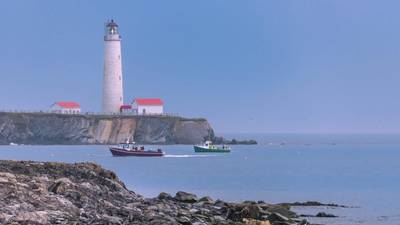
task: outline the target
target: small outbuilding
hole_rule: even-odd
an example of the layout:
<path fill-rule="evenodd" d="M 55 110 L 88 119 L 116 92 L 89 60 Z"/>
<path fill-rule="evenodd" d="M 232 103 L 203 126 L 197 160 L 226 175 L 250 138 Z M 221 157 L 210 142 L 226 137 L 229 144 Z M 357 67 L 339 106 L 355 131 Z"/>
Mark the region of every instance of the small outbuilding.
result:
<path fill-rule="evenodd" d="M 159 98 L 137 98 L 133 100 L 132 105 L 132 111 L 137 114 L 140 115 L 158 115 L 163 114 L 163 108 L 164 104 L 162 100 Z"/>
<path fill-rule="evenodd" d="M 79 104 L 75 102 L 69 102 L 62 101 L 54 103 L 50 107 L 50 112 L 54 113 L 69 114 L 79 114 L 81 113 L 81 109 L 80 104 Z"/>
<path fill-rule="evenodd" d="M 132 106 L 130 105 L 123 105 L 121 106 L 120 107 L 120 113 L 123 114 L 129 114 L 133 113 L 132 108 Z"/>

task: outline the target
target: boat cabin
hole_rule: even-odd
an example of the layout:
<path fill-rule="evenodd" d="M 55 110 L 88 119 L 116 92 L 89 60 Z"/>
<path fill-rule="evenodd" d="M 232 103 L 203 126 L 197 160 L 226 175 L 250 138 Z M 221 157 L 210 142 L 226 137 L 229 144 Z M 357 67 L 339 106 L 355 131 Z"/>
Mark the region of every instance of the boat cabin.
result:
<path fill-rule="evenodd" d="M 210 141 L 206 141 L 205 144 L 205 146 L 210 147 L 208 146 L 212 146 L 212 142 Z"/>
<path fill-rule="evenodd" d="M 138 147 L 135 143 L 136 142 L 131 142 L 133 143 L 122 143 L 118 144 L 118 148 L 126 150 L 142 151 L 144 151 L 144 146 L 142 146 Z"/>

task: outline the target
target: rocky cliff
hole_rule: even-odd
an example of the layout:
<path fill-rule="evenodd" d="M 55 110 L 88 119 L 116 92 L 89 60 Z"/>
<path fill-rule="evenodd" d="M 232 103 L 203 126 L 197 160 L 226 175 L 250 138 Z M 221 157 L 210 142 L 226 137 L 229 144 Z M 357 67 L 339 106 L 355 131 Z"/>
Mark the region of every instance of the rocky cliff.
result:
<path fill-rule="evenodd" d="M 106 170 L 93 163 L 77 163 L 73 164 L 19 161 L 10 161 L 0 160 L 0 224 L 76 224 L 95 224 L 122 225 L 126 224 L 159 225 L 206 225 L 210 224 L 227 225 L 308 225 L 309 223 L 290 210 L 290 206 L 281 204 L 275 205 L 259 202 L 230 203 L 219 200 L 215 201 L 209 197 L 197 198 L 196 195 L 184 192 L 179 192 L 173 197 L 166 193 L 161 193 L 157 198 L 145 198 L 127 189 L 124 184 L 112 171 Z"/>
<path fill-rule="evenodd" d="M 196 144 L 201 142 L 208 138 L 214 139 L 214 131 L 206 119 L 188 119 L 180 117 L 170 116 L 126 116 L 104 115 L 71 115 L 40 113 L 0 113 L 0 144 L 18 143 L 19 144 L 111 144 L 123 142 L 128 138 L 133 138 L 137 143 L 148 144 Z"/>

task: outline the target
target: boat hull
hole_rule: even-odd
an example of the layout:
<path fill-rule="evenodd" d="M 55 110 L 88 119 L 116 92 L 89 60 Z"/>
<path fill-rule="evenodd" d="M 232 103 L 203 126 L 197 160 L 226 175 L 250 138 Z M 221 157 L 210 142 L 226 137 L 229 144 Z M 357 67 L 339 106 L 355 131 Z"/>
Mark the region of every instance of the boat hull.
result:
<path fill-rule="evenodd" d="M 194 151 L 200 153 L 229 153 L 230 151 L 230 149 L 222 149 L 220 148 L 212 149 L 199 146 L 194 146 Z"/>
<path fill-rule="evenodd" d="M 143 151 L 127 150 L 116 148 L 109 148 L 109 149 L 113 156 L 127 156 L 146 157 L 159 157 L 164 156 L 164 152 L 160 151 Z"/>

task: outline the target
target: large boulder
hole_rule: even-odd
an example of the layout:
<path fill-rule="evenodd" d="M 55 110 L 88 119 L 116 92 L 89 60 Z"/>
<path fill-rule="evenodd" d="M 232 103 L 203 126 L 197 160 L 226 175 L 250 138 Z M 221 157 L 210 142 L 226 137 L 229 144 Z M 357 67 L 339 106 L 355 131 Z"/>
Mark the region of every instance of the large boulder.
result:
<path fill-rule="evenodd" d="M 227 206 L 228 218 L 234 221 L 240 221 L 245 218 L 258 219 L 262 218 L 260 213 L 261 209 L 257 204 L 251 203 L 242 203 L 240 204 L 234 204 Z"/>
<path fill-rule="evenodd" d="M 157 198 L 161 200 L 166 199 L 164 200 L 168 200 L 172 199 L 172 196 L 170 194 L 163 192 L 161 192 L 158 196 Z"/>
<path fill-rule="evenodd" d="M 277 213 L 284 216 L 289 218 L 297 216 L 295 215 L 297 214 L 290 210 L 290 206 L 285 204 L 286 205 L 270 205 L 270 206 L 266 208 L 266 210 L 272 213 Z"/>
<path fill-rule="evenodd" d="M 214 200 L 210 197 L 209 196 L 205 196 L 201 198 L 197 201 L 206 203 L 210 204 L 214 204 Z"/>
<path fill-rule="evenodd" d="M 282 215 L 278 213 L 273 213 L 267 217 L 268 220 L 274 222 L 272 223 L 279 222 L 287 222 L 291 220 L 289 218 Z"/>
<path fill-rule="evenodd" d="M 334 215 L 329 213 L 324 212 L 320 212 L 316 214 L 316 217 L 338 217 Z"/>
<path fill-rule="evenodd" d="M 174 198 L 178 201 L 183 202 L 189 203 L 193 203 L 197 202 L 198 199 L 196 195 L 194 194 L 189 193 L 182 191 L 178 191 L 180 192 L 177 192 Z"/>

